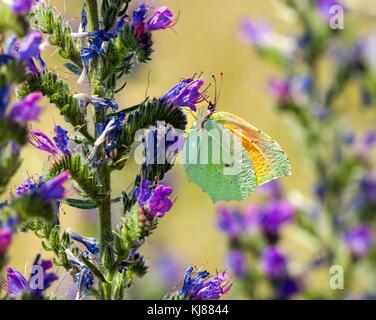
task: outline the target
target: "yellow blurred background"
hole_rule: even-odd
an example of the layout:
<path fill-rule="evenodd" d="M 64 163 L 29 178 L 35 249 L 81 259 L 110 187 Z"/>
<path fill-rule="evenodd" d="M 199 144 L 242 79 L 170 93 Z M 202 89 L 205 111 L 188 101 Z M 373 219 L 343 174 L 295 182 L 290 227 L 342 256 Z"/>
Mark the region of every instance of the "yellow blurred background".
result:
<path fill-rule="evenodd" d="M 276 139 L 289 155 L 293 170 L 292 177 L 282 179 L 285 184 L 305 194 L 309 193 L 313 180 L 310 164 L 302 149 L 299 133 L 289 120 L 273 110 L 273 98 L 267 91 L 266 83 L 271 76 L 278 74 L 278 70 L 261 60 L 251 48 L 239 40 L 239 19 L 245 16 L 259 17 L 270 19 L 278 31 L 294 30 L 295 25 L 282 23 L 277 17 L 277 8 L 268 1 L 242 0 L 166 0 L 145 2 L 154 7 L 166 5 L 175 12 L 180 12 L 180 18 L 173 30 L 159 31 L 152 34 L 155 44 L 152 59 L 147 65 L 141 65 L 137 71 L 129 77 L 127 85 L 122 93 L 116 97 L 121 109 L 144 100 L 145 95 L 159 97 L 182 78 L 202 72 L 209 83 L 211 73 L 218 75 L 224 73 L 223 91 L 217 108 L 237 114 Z M 216 207 L 207 196 L 195 184 L 188 183 L 182 167 L 178 165 L 168 174 L 168 179 L 173 182 L 174 190 L 177 200 L 172 210 L 162 219 L 156 232 L 151 236 L 143 250 L 146 257 L 150 258 L 162 249 L 177 252 L 185 263 L 190 263 L 214 271 L 224 267 L 223 259 L 226 247 L 226 239 L 216 228 Z M 20 271 L 32 263 L 36 252 L 42 252 L 40 241 L 31 234 L 18 233 L 13 243 L 11 264 Z M 75 210 L 63 205 L 61 215 L 62 225 L 70 227 L 84 236 L 96 236 L 98 232 L 96 225 L 96 213 L 92 211 Z M 24 162 L 18 174 L 11 182 L 12 190 L 28 176 L 35 176 L 42 172 L 48 159 L 47 155 L 28 146 L 24 151 Z M 43 115 L 39 123 L 34 123 L 33 127 L 51 134 L 55 123 L 64 123 L 56 108 L 45 101 Z M 82 1 L 72 0 L 55 0 L 50 2 L 60 10 L 64 10 L 66 17 L 75 29 L 78 25 Z M 58 56 L 55 48 L 50 48 L 43 54 L 49 65 L 67 79 L 75 90 L 80 90 L 75 83 L 75 76 L 69 73 L 62 65 L 63 59 Z M 133 172 L 127 173 L 127 167 L 121 172 L 114 172 L 113 193 L 117 194 L 127 187 Z M 240 206 L 251 201 L 252 197 L 243 203 L 239 203 Z M 64 276 L 64 271 L 60 269 L 59 274 Z"/>

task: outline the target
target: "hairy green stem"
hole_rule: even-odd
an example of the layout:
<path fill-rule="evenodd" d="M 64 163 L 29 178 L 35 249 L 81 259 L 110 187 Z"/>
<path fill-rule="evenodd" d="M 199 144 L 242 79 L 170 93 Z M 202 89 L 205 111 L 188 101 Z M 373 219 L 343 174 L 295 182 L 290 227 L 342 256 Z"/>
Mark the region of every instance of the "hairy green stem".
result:
<path fill-rule="evenodd" d="M 111 246 L 113 241 L 111 217 L 111 173 L 106 161 L 102 161 L 97 169 L 97 177 L 101 186 L 99 194 L 100 194 L 101 198 L 98 202 L 100 239 L 100 247 L 101 257 L 108 274 L 113 266 L 105 258 L 106 249 Z M 91 94 L 94 95 L 103 96 L 103 89 L 99 82 L 99 76 L 102 66 L 100 58 L 93 60 L 90 66 L 89 75 L 91 89 Z M 97 31 L 99 28 L 99 17 L 97 0 L 86 0 L 88 16 L 89 28 L 90 31 Z M 111 299 L 111 284 L 103 284 L 100 291 L 103 299 Z M 104 123 L 105 119 L 105 113 L 101 110 L 95 110 L 95 123 Z M 98 150 L 98 156 L 103 159 L 105 159 L 105 153 L 102 145 Z"/>

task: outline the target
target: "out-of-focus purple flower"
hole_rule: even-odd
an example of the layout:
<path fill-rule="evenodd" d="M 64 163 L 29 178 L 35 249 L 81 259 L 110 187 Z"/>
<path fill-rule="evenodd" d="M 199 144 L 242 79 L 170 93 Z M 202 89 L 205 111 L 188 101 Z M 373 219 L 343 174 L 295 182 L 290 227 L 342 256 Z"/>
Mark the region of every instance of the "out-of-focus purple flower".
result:
<path fill-rule="evenodd" d="M 31 144 L 37 148 L 43 151 L 45 151 L 53 155 L 56 155 L 59 151 L 57 147 L 55 145 L 46 134 L 37 129 L 31 131 L 31 137 L 32 137 L 34 141 L 30 141 Z"/>
<path fill-rule="evenodd" d="M 146 21 L 145 26 L 145 30 L 148 32 L 156 30 L 158 30 L 170 28 L 176 24 L 178 20 L 178 17 L 174 18 L 174 14 L 165 6 L 160 8 L 159 8 L 153 12 L 148 20 Z"/>
<path fill-rule="evenodd" d="M 52 139 L 54 140 L 57 147 L 63 154 L 68 155 L 70 154 L 70 151 L 68 149 L 68 141 L 69 143 L 68 131 L 63 128 L 59 125 L 55 126 L 54 130 L 56 134 L 54 138 Z"/>
<path fill-rule="evenodd" d="M 10 267 L 7 270 L 7 280 L 4 286 L 4 288 L 8 293 L 10 295 L 15 297 L 20 295 L 25 289 L 29 288 L 28 283 L 26 279 L 21 273 Z"/>
<path fill-rule="evenodd" d="M 227 279 L 228 277 L 226 272 L 221 272 L 214 276 L 210 276 L 209 272 L 205 271 L 195 271 L 191 265 L 186 271 L 184 280 L 182 288 L 179 290 L 178 295 L 180 299 L 189 300 L 218 300 L 231 289 L 232 283 Z"/>
<path fill-rule="evenodd" d="M 244 277 L 248 272 L 248 267 L 246 258 L 244 254 L 241 250 L 235 249 L 228 252 L 226 260 L 228 266 L 232 272 L 237 278 Z"/>
<path fill-rule="evenodd" d="M 269 82 L 268 86 L 270 91 L 276 98 L 277 104 L 282 105 L 292 100 L 291 87 L 291 83 L 289 79 L 284 79 L 272 78 Z"/>
<path fill-rule="evenodd" d="M 259 206 L 258 205 L 250 204 L 246 209 L 242 218 L 244 222 L 245 229 L 249 232 L 253 232 L 259 230 L 260 224 L 260 219 L 261 213 L 263 209 Z"/>
<path fill-rule="evenodd" d="M 241 39 L 246 43 L 253 45 L 259 49 L 275 49 L 288 56 L 291 56 L 296 51 L 298 42 L 295 39 L 281 35 L 277 33 L 273 29 L 270 24 L 264 21 L 258 21 L 248 18 L 243 18 L 240 23 L 240 31 Z"/>
<path fill-rule="evenodd" d="M 41 260 L 40 262 L 40 255 L 37 255 L 36 259 L 34 261 L 33 266 L 39 266 L 42 268 L 43 272 L 43 288 L 30 288 L 32 289 L 31 294 L 32 296 L 37 297 L 42 296 L 43 292 L 51 286 L 54 281 L 58 280 L 58 279 L 57 275 L 53 272 L 48 272 L 53 266 L 52 261 L 50 260 Z M 31 273 L 30 278 L 34 276 L 35 275 L 37 271 L 35 271 L 35 274 Z"/>
<path fill-rule="evenodd" d="M 272 279 L 277 279 L 281 278 L 286 275 L 287 267 L 287 263 L 286 258 L 282 252 L 278 248 L 274 246 L 270 246 L 265 248 L 261 256 L 261 267 L 266 276 Z"/>
<path fill-rule="evenodd" d="M 23 99 L 15 103 L 12 108 L 8 116 L 11 121 L 15 121 L 24 124 L 28 121 L 37 120 L 41 112 L 41 107 L 36 103 L 41 99 L 42 95 L 40 92 L 34 92 L 29 94 Z"/>
<path fill-rule="evenodd" d="M 13 11 L 18 14 L 27 14 L 30 10 L 34 3 L 38 2 L 40 0 L 12 0 L 11 2 L 11 6 Z"/>
<path fill-rule="evenodd" d="M 282 300 L 287 300 L 291 298 L 302 290 L 302 286 L 300 281 L 301 280 L 290 277 L 286 277 L 278 284 L 277 293 L 277 297 L 275 298 Z"/>
<path fill-rule="evenodd" d="M 354 257 L 359 258 L 365 256 L 369 252 L 373 245 L 373 236 L 371 227 L 367 225 L 359 225 L 345 232 L 344 237 L 344 241 L 346 245 L 349 249 Z"/>
<path fill-rule="evenodd" d="M 175 105 L 182 107 L 189 107 L 191 110 L 196 111 L 196 105 L 201 102 L 205 100 L 205 92 L 199 92 L 205 81 L 201 79 L 188 78 L 190 79 L 185 79 L 181 80 L 178 84 L 171 88 L 161 99 L 172 103 Z"/>
<path fill-rule="evenodd" d="M 157 184 L 157 186 L 153 186 L 149 180 L 148 182 L 142 181 L 141 183 L 141 187 L 137 187 L 135 191 L 136 193 L 137 201 L 139 205 L 147 214 L 151 214 L 156 216 L 159 218 L 163 217 L 172 207 L 173 203 L 169 197 L 173 191 L 171 187 L 161 184 Z"/>
<path fill-rule="evenodd" d="M 369 156 L 373 148 L 376 144 L 376 131 L 374 130 L 370 130 L 366 132 L 363 135 L 357 139 L 355 143 L 351 146 L 353 154 L 357 157 L 360 161 L 367 162 L 369 158 Z"/>
<path fill-rule="evenodd" d="M 33 288 L 32 284 L 29 285 L 28 280 L 19 272 L 14 269 L 9 267 L 7 271 L 7 280 L 3 288 L 8 292 L 9 295 L 16 297 L 24 293 L 28 293 L 33 297 L 37 298 L 41 297 L 43 291 L 49 288 L 53 282 L 57 280 L 58 278 L 55 273 L 51 272 L 46 272 L 53 267 L 51 260 L 44 260 L 40 261 L 40 255 L 37 256 L 33 263 L 33 267 L 39 266 L 42 270 L 35 268 L 33 273 L 30 274 L 30 279 L 34 276 L 41 271 L 43 272 L 43 281 L 42 288 L 39 287 L 41 285 L 38 282 L 38 288 Z"/>
<path fill-rule="evenodd" d="M 246 228 L 246 223 L 244 217 L 240 211 L 231 211 L 227 206 L 221 206 L 218 210 L 218 217 L 217 219 L 218 227 L 231 238 L 236 238 L 240 236 L 244 232 Z"/>
<path fill-rule="evenodd" d="M 316 0 L 316 6 L 319 13 L 321 17 L 324 21 L 329 22 L 332 17 L 334 13 L 331 10 L 331 8 L 335 6 L 340 5 L 343 7 L 343 4 L 338 0 Z"/>
<path fill-rule="evenodd" d="M 278 237 L 281 227 L 288 223 L 292 221 L 295 213 L 295 209 L 291 203 L 285 200 L 280 200 L 278 201 L 270 202 L 262 211 L 260 215 L 260 225 L 263 231 L 270 239 Z"/>
<path fill-rule="evenodd" d="M 4 227 L 0 227 L 0 256 L 4 255 L 7 251 L 11 243 L 12 239 L 12 230 L 6 226 Z"/>
<path fill-rule="evenodd" d="M 40 55 L 41 49 L 40 51 L 40 47 L 43 41 L 43 37 L 41 32 L 37 31 L 32 31 L 24 38 L 18 50 L 18 55 L 21 60 L 27 60 Z"/>
<path fill-rule="evenodd" d="M 26 193 L 34 190 L 37 189 L 38 185 L 37 184 L 33 179 L 29 178 L 28 178 L 26 179 L 25 179 L 23 184 L 22 184 L 16 188 L 16 194 L 20 196 L 21 196 Z"/>
<path fill-rule="evenodd" d="M 360 181 L 359 185 L 361 194 L 364 199 L 365 200 L 370 203 L 376 203 L 376 176 L 371 174 L 372 175 L 367 175 L 363 177 Z"/>
<path fill-rule="evenodd" d="M 64 198 L 65 192 L 63 185 L 69 178 L 70 176 L 68 172 L 64 171 L 57 176 L 47 181 L 40 186 L 37 191 L 44 201 L 50 202 L 54 201 L 58 201 Z"/>
<path fill-rule="evenodd" d="M 90 253 L 94 254 L 98 254 L 100 250 L 98 244 L 97 245 L 97 240 L 96 238 L 88 237 L 83 237 L 78 234 L 72 230 L 68 228 L 66 231 L 71 237 L 74 240 L 83 244 L 87 249 Z"/>
<path fill-rule="evenodd" d="M 260 186 L 257 190 L 258 193 L 264 196 L 269 200 L 277 200 L 281 198 L 282 196 L 282 188 L 281 184 L 279 180 L 276 179 L 271 181 Z"/>
<path fill-rule="evenodd" d="M 175 253 L 171 252 L 161 251 L 163 252 L 158 252 L 155 258 L 154 262 L 154 266 L 157 271 L 158 276 L 162 281 L 163 285 L 168 288 L 175 286 L 178 284 L 183 275 L 182 268 L 182 262 L 180 258 Z"/>

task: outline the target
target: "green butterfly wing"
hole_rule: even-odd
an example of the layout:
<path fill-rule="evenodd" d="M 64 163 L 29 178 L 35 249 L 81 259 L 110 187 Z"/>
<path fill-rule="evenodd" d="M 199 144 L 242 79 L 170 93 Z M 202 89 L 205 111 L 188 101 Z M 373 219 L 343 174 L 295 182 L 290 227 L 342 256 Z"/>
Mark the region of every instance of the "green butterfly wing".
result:
<path fill-rule="evenodd" d="M 231 131 L 227 129 L 220 123 L 209 119 L 205 124 L 204 129 L 193 126 L 190 131 L 183 152 L 183 158 L 185 171 L 188 179 L 198 185 L 201 189 L 209 194 L 213 202 L 222 201 L 242 200 L 248 197 L 252 193 L 256 186 L 256 178 L 252 162 L 242 144 Z"/>

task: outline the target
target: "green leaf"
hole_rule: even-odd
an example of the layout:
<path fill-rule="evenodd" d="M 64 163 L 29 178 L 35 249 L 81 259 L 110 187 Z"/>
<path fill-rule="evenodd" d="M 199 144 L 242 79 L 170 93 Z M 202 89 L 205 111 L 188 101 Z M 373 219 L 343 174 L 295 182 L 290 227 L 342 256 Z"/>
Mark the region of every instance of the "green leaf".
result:
<path fill-rule="evenodd" d="M 35 91 L 40 91 L 43 95 L 48 97 L 51 103 L 53 103 L 59 108 L 61 115 L 79 131 L 83 135 L 90 141 L 94 140 L 89 134 L 87 130 L 87 125 L 83 108 L 81 108 L 77 100 L 73 98 L 73 93 L 66 82 L 59 78 L 57 74 L 47 71 L 42 74 L 35 74 L 27 81 L 17 88 L 17 94 L 18 98 L 23 98 L 28 94 Z"/>
<path fill-rule="evenodd" d="M 94 209 L 98 207 L 98 205 L 96 201 L 91 199 L 79 199 L 65 198 L 65 199 L 61 201 L 61 202 L 70 206 L 73 207 L 81 209 Z"/>
<path fill-rule="evenodd" d="M 98 268 L 82 255 L 81 254 L 81 259 L 85 264 L 93 273 L 101 282 L 105 283 L 109 283 L 105 278 L 104 276 Z"/>
<path fill-rule="evenodd" d="M 33 218 L 40 218 L 44 219 L 47 223 L 54 223 L 56 216 L 56 208 L 54 203 L 50 202 L 45 202 L 37 197 L 31 194 L 26 194 L 21 197 L 14 200 L 12 204 L 19 214 L 21 218 L 21 220 L 25 221 L 29 220 Z"/>
<path fill-rule="evenodd" d="M 74 64 L 70 63 L 65 63 L 64 66 L 69 70 L 74 73 L 74 74 L 79 75 L 82 73 L 82 68 L 81 68 Z"/>
<path fill-rule="evenodd" d="M 72 60 L 76 65 L 81 66 L 79 43 L 71 37 L 71 30 L 67 23 L 64 20 L 62 16 L 56 9 L 51 6 L 47 5 L 43 3 L 34 7 L 31 13 L 31 21 L 32 25 L 44 33 L 50 34 L 49 41 L 50 44 L 60 47 L 59 53 L 63 58 Z"/>
<path fill-rule="evenodd" d="M 92 199 L 99 199 L 98 191 L 100 187 L 97 183 L 94 172 L 89 166 L 87 162 L 81 158 L 80 154 L 73 154 L 75 155 L 61 157 L 53 162 L 49 170 L 49 177 L 55 177 L 63 171 L 67 170 L 71 175 L 72 179 L 74 179 L 82 190 Z"/>

